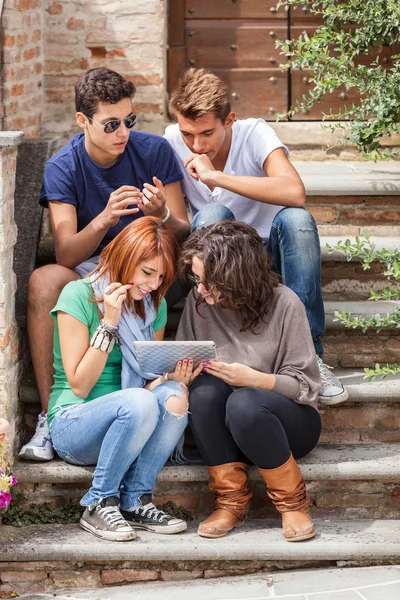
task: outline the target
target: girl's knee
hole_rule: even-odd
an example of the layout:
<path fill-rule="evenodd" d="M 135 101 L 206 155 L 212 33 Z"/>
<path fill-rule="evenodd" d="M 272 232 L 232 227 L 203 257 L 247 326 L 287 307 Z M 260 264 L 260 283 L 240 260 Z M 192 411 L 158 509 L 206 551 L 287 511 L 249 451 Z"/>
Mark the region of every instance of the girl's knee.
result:
<path fill-rule="evenodd" d="M 186 392 L 179 396 L 173 395 L 168 398 L 165 403 L 165 407 L 168 412 L 178 417 L 181 417 L 186 415 L 188 411 L 188 395 Z"/>
<path fill-rule="evenodd" d="M 150 420 L 158 421 L 159 413 L 159 409 L 157 401 L 153 394 L 148 390 L 137 388 L 130 388 L 123 391 L 123 398 L 120 404 L 118 415 L 133 420 L 141 420 L 145 421 Z"/>
<path fill-rule="evenodd" d="M 242 428 L 251 427 L 251 425 L 259 416 L 257 409 L 257 407 L 251 398 L 251 389 L 247 388 L 240 388 L 231 394 L 227 402 L 226 413 L 226 420 L 230 427 L 238 425 Z"/>

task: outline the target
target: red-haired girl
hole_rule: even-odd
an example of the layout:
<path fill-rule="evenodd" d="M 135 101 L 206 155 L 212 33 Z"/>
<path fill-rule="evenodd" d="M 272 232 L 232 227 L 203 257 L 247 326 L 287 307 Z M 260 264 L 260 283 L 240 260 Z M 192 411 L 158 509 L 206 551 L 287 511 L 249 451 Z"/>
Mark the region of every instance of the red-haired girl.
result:
<path fill-rule="evenodd" d="M 188 393 L 186 385 L 192 382 L 202 368 L 194 370 L 191 362 L 185 361 L 165 378 L 141 372 L 132 349 L 132 340 L 162 340 L 166 321 L 166 304 L 163 296 L 174 278 L 178 247 L 175 237 L 156 217 L 143 217 L 124 228 L 101 253 L 97 270 L 88 277 L 68 283 L 51 313 L 55 321 L 54 350 L 55 376 L 50 398 L 48 417 L 53 445 L 60 457 L 67 462 L 78 465 L 96 465 L 91 487 L 80 503 L 86 508 L 80 522 L 83 528 L 102 538 L 123 541 L 135 538 L 134 526 L 158 533 L 176 533 L 186 529 L 186 523 L 157 509 L 152 502 L 152 491 L 156 478 L 175 446 L 187 424 Z"/>

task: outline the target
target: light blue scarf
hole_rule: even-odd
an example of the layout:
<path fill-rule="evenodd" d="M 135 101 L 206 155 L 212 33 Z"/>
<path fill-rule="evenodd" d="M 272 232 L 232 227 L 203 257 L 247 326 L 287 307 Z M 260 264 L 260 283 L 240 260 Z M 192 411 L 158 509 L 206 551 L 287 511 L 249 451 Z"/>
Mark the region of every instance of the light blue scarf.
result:
<path fill-rule="evenodd" d="M 148 372 L 142 372 L 139 367 L 133 347 L 132 341 L 150 341 L 154 340 L 154 333 L 153 324 L 156 317 L 156 312 L 153 301 L 149 293 L 143 300 L 145 311 L 145 316 L 144 320 L 138 316 L 133 314 L 131 309 L 123 311 L 121 317 L 119 324 L 119 334 L 121 338 L 122 365 L 121 378 L 121 385 L 122 389 L 138 387 L 144 387 L 147 380 L 154 380 L 160 375 Z M 89 278 L 96 298 L 103 298 L 105 288 L 109 285 L 108 277 L 103 276 L 94 281 L 98 275 L 98 271 Z M 104 315 L 104 303 L 98 303 L 99 309 Z"/>

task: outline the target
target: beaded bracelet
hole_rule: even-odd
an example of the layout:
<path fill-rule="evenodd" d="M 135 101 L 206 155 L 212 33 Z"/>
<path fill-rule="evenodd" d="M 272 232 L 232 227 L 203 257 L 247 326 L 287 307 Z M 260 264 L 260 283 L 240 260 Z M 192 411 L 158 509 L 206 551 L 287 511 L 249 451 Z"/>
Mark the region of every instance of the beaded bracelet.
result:
<path fill-rule="evenodd" d="M 107 324 L 102 320 L 101 320 L 99 325 L 95 331 L 90 341 L 90 346 L 98 349 L 103 352 L 111 353 L 116 342 L 119 349 L 120 347 L 120 337 L 118 333 L 118 327 L 111 326 Z"/>

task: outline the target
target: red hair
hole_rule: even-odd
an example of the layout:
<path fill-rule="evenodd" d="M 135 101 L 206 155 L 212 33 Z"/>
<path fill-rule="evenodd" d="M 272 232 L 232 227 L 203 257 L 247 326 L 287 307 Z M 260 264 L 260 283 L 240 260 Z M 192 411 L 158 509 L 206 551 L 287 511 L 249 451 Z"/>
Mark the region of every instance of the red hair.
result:
<path fill-rule="evenodd" d="M 102 251 L 99 258 L 98 278 L 106 274 L 110 282 L 118 282 L 124 285 L 130 282 L 133 274 L 138 265 L 148 260 L 161 257 L 164 264 L 165 276 L 160 286 L 150 293 L 157 312 L 162 299 L 175 277 L 179 250 L 179 246 L 174 234 L 167 229 L 160 219 L 154 217 L 146 216 L 134 221 L 123 229 Z M 136 315 L 144 318 L 144 306 L 142 300 L 137 301 L 128 297 L 126 301 Z"/>

